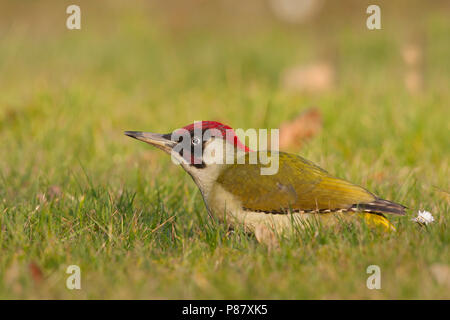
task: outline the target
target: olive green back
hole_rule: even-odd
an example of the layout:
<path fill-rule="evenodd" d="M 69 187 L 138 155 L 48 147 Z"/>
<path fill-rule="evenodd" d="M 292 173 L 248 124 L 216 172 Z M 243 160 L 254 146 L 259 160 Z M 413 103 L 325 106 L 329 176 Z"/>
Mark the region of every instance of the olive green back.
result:
<path fill-rule="evenodd" d="M 235 164 L 227 165 L 217 179 L 217 183 L 240 200 L 243 207 L 250 210 L 261 211 L 309 210 L 344 209 L 348 208 L 355 204 L 370 202 L 376 200 L 375 196 L 363 188 L 343 180 L 332 177 L 324 170 L 305 159 L 296 155 L 279 152 L 279 171 L 273 175 L 261 175 L 261 168 L 267 166 L 260 164 L 249 164 L 249 153 L 245 155 L 245 164 Z M 276 154 L 268 152 L 269 157 Z"/>

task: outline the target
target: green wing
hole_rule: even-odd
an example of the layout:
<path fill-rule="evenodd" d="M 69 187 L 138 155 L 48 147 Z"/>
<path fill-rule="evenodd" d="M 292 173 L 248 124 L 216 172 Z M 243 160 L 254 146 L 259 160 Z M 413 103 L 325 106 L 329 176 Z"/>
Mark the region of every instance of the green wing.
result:
<path fill-rule="evenodd" d="M 273 175 L 261 175 L 260 169 L 267 166 L 260 164 L 249 164 L 249 154 L 246 155 L 245 164 L 231 164 L 219 175 L 217 182 L 226 190 L 238 198 L 241 202 L 243 207 L 251 211 L 284 212 L 288 210 L 333 210 L 346 209 L 361 203 L 369 203 L 378 199 L 372 194 L 363 188 L 343 180 L 332 177 L 324 170 L 305 159 L 296 155 L 279 152 L 279 171 Z"/>

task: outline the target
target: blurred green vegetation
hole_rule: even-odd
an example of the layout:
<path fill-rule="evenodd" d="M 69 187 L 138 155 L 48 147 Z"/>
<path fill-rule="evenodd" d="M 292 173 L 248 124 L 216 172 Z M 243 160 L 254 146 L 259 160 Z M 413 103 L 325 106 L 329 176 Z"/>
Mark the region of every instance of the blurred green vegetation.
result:
<path fill-rule="evenodd" d="M 65 26 L 67 1 L 2 1 L 0 7 L 0 298 L 401 298 L 449 298 L 450 283 L 435 274 L 450 271 L 448 216 L 449 205 L 450 115 L 449 101 L 450 9 L 447 2 L 381 1 L 382 30 L 368 31 L 365 26 L 367 1 L 326 2 L 314 18 L 296 26 L 276 19 L 266 2 L 250 1 L 243 4 L 237 1 L 101 2 L 76 1 L 82 12 L 82 30 L 68 30 Z M 199 192 L 190 178 L 159 151 L 125 137 L 123 130 L 141 130 L 166 133 L 197 120 L 217 120 L 236 128 L 275 128 L 312 105 L 320 109 L 324 119 L 323 131 L 298 152 L 334 174 L 364 186 L 383 197 L 409 206 L 409 217 L 391 219 L 399 228 L 395 235 L 383 235 L 353 228 L 335 234 L 327 232 L 306 234 L 282 244 L 279 251 L 270 251 L 239 230 L 232 234 L 208 218 Z M 332 86 L 319 92 L 299 92 L 287 90 L 281 81 L 284 70 L 320 61 L 330 61 L 336 73 Z M 423 55 L 418 72 L 423 84 L 416 90 L 406 90 L 405 79 L 408 69 L 401 52 L 411 42 L 419 48 Z M 74 263 L 82 269 L 82 290 L 67 291 L 65 268 Z M 367 290 L 365 269 L 370 263 L 382 267 L 382 290 Z M 409 220 L 419 208 L 433 212 L 437 223 L 421 230 Z M 31 272 L 30 264 L 42 271 L 42 280 Z"/>

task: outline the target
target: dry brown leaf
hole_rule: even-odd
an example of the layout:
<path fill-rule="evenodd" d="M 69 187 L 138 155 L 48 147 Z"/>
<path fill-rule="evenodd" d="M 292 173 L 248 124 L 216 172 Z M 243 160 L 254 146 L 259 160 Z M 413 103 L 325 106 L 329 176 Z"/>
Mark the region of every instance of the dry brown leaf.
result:
<path fill-rule="evenodd" d="M 311 108 L 302 113 L 292 121 L 281 124 L 279 131 L 279 147 L 280 149 L 300 148 L 304 142 L 310 139 L 319 133 L 322 127 L 322 117 L 320 111 L 316 108 Z"/>
<path fill-rule="evenodd" d="M 422 51 L 420 47 L 418 45 L 414 44 L 409 44 L 405 46 L 404 46 L 402 50 L 402 54 L 404 62 L 409 66 L 416 66 L 421 63 L 422 57 Z"/>
<path fill-rule="evenodd" d="M 424 80 L 423 79 L 423 67 L 422 69 L 423 62 L 423 58 L 422 49 L 419 45 L 412 43 L 405 45 L 402 49 L 402 55 L 406 68 L 404 76 L 404 83 L 406 88 L 409 92 L 413 94 L 421 91 L 423 87 Z"/>
<path fill-rule="evenodd" d="M 40 284 L 43 280 L 44 278 L 43 273 L 38 265 L 34 262 L 30 262 L 29 265 L 29 271 L 33 280 L 35 284 Z"/>
<path fill-rule="evenodd" d="M 335 71 L 333 65 L 327 62 L 313 63 L 315 64 L 294 66 L 284 71 L 282 78 L 282 84 L 285 89 L 294 91 L 305 92 L 321 92 L 330 89 L 333 85 L 335 75 Z"/>
<path fill-rule="evenodd" d="M 411 70 L 406 73 L 404 77 L 404 81 L 406 89 L 411 93 L 415 93 L 421 91 L 421 90 L 423 86 L 423 78 L 419 70 Z"/>
<path fill-rule="evenodd" d="M 323 0 L 270 0 L 269 3 L 272 10 L 276 17 L 285 22 L 297 24 L 303 23 L 309 20 L 315 16 L 320 10 L 323 6 L 324 2 Z"/>

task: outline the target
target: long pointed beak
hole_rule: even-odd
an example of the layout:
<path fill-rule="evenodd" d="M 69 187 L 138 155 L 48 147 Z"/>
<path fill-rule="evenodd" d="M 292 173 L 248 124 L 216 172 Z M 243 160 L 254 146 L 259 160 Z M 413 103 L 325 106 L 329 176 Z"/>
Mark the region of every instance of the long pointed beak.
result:
<path fill-rule="evenodd" d="M 162 134 L 146 132 L 132 131 L 125 131 L 124 134 L 128 136 L 147 143 L 152 145 L 169 153 L 170 153 L 172 149 L 176 144 L 176 142 L 170 140 L 170 134 Z"/>

